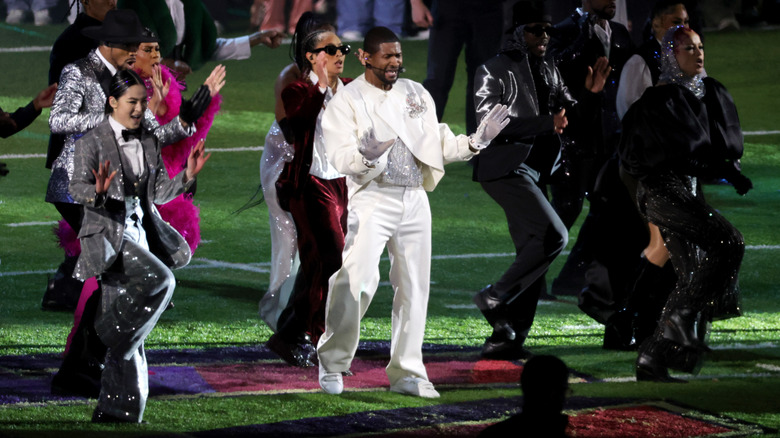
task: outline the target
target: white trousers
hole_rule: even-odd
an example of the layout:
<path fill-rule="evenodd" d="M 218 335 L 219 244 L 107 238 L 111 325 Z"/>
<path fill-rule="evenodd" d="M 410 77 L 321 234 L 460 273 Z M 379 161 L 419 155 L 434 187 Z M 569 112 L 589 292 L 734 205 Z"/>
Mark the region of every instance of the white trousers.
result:
<path fill-rule="evenodd" d="M 386 370 L 391 385 L 406 376 L 428 378 L 422 359 L 422 350 L 429 294 L 431 250 L 431 214 L 427 195 L 423 189 L 384 185 L 371 182 L 350 199 L 348 209 L 348 226 L 342 258 L 342 267 L 330 278 L 326 312 L 326 327 L 317 347 L 319 360 L 326 371 L 334 373 L 349 370 L 358 346 L 361 320 L 372 300 L 380 280 L 379 267 L 380 258 L 386 245 L 390 259 L 390 279 L 394 292 L 392 314 L 392 326 L 390 360 Z"/>

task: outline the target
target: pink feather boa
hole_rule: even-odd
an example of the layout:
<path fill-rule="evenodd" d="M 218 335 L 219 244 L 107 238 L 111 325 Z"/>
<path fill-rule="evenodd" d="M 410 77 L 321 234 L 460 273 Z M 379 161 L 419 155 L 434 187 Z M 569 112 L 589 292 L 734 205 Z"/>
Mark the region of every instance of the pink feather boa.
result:
<path fill-rule="evenodd" d="M 196 128 L 195 134 L 176 143 L 163 147 L 161 153 L 163 161 L 171 179 L 185 168 L 190 151 L 201 139 L 205 139 L 220 108 L 222 99 L 220 95 L 216 95 L 212 99 L 210 104 L 204 113 L 195 124 Z M 194 253 L 201 240 L 199 222 L 199 208 L 193 204 L 192 196 L 186 195 L 181 195 L 168 203 L 157 207 L 161 217 L 183 236 Z M 168 108 L 166 114 L 161 116 L 156 116 L 158 123 L 163 125 L 169 122 L 179 114 L 184 86 L 180 83 L 169 69 L 161 65 L 162 78 L 163 82 L 171 81 L 169 92 L 164 101 Z M 62 219 L 54 229 L 60 247 L 64 249 L 67 256 L 74 256 L 80 254 L 80 245 L 75 232 Z M 148 96 L 152 95 L 153 91 L 149 80 L 146 81 Z"/>
<path fill-rule="evenodd" d="M 64 249 L 66 257 L 73 257 L 79 255 L 81 251 L 80 243 L 76 233 L 64 219 L 60 219 L 57 225 L 52 228 L 52 230 L 58 242 L 58 246 Z"/>

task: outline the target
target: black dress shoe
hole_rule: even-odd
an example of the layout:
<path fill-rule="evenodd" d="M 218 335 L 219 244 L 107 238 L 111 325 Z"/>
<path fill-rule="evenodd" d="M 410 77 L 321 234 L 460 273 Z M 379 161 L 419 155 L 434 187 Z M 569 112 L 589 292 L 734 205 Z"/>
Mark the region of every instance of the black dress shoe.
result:
<path fill-rule="evenodd" d="M 490 325 L 495 327 L 496 322 L 501 318 L 502 301 L 493 295 L 493 285 L 488 285 L 474 295 L 473 300 L 478 309 L 479 309 Z"/>
<path fill-rule="evenodd" d="M 316 358 L 316 350 L 309 340 L 307 343 L 308 336 L 303 337 L 299 340 L 295 342 L 289 342 L 285 340 L 277 333 L 269 338 L 265 345 L 270 350 L 276 354 L 287 363 L 293 366 L 304 368 L 316 366 L 315 362 Z"/>
<path fill-rule="evenodd" d="M 654 358 L 645 354 L 640 354 L 637 359 L 636 364 L 636 377 L 637 381 L 647 381 L 663 383 L 687 383 L 686 380 L 674 378 L 669 375 L 667 367 L 663 366 Z"/>
<path fill-rule="evenodd" d="M 58 275 L 57 277 L 48 280 L 47 287 L 41 303 L 41 309 L 45 311 L 60 311 L 73 312 L 77 306 L 80 292 L 83 284 L 75 279 L 68 279 Z"/>
<path fill-rule="evenodd" d="M 488 338 L 483 346 L 480 356 L 486 359 L 501 360 L 513 360 L 528 359 L 534 355 L 531 352 L 523 347 L 522 342 L 512 341 L 498 341 Z"/>
<path fill-rule="evenodd" d="M 709 347 L 703 342 L 697 331 L 698 324 L 697 319 L 697 312 L 689 308 L 680 308 L 672 311 L 663 323 L 663 337 L 674 342 L 686 347 L 706 352 L 711 351 Z"/>
<path fill-rule="evenodd" d="M 98 398 L 101 388 L 101 379 L 103 366 L 96 363 L 92 363 L 88 365 L 84 363 L 79 363 L 79 367 L 63 366 L 58 373 L 53 376 L 51 386 L 51 392 L 56 395 L 63 396 L 72 396 L 88 398 Z"/>
<path fill-rule="evenodd" d="M 94 423 L 123 423 L 144 424 L 148 422 L 144 421 L 139 422 L 133 419 L 119 417 L 112 415 L 108 414 L 97 408 L 96 408 L 93 414 L 91 421 Z"/>

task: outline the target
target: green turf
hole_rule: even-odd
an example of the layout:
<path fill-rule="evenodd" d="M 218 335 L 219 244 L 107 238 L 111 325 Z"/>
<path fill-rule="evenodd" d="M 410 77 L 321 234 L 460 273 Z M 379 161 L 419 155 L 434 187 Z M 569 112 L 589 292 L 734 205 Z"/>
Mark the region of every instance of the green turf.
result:
<path fill-rule="evenodd" d="M 148 349 L 259 344 L 272 333 L 257 316 L 257 303 L 268 285 L 268 273 L 234 269 L 195 269 L 210 260 L 267 267 L 271 252 L 266 208 L 262 206 L 237 215 L 230 214 L 247 201 L 257 188 L 260 151 L 219 153 L 219 149 L 261 145 L 273 113 L 272 81 L 288 61 L 286 47 L 275 51 L 259 47 L 248 61 L 227 61 L 228 77 L 222 113 L 217 117 L 206 146 L 217 151 L 201 174 L 197 197 L 202 217 L 202 243 L 190 268 L 177 271 L 176 309 L 166 312 L 146 343 Z M 757 364 L 780 367 L 780 353 L 777 346 L 780 329 L 780 249 L 748 249 L 740 275 L 743 297 L 744 317 L 715 323 L 711 339 L 714 348 L 697 379 L 686 385 L 667 385 L 618 381 L 574 385 L 577 396 L 664 398 L 771 427 L 780 428 L 780 374 Z M 0 430 L 11 435 L 38 432 L 79 431 L 79 435 L 103 436 L 107 431 L 132 433 L 181 432 L 344 413 L 480 399 L 517 394 L 519 389 L 442 390 L 442 400 L 427 401 L 380 391 L 349 393 L 339 397 L 316 394 L 158 399 L 148 401 L 145 426 L 94 426 L 87 422 L 95 403 L 52 403 L 41 406 L 0 406 Z M 6 158 L 11 174 L 0 179 L 0 348 L 0 355 L 60 352 L 73 319 L 69 314 L 40 312 L 39 307 L 47 277 L 62 259 L 48 225 L 9 227 L 16 223 L 58 220 L 55 209 L 43 200 L 49 174 L 40 158 Z M 778 130 L 776 60 L 780 58 L 780 30 L 706 35 L 707 71 L 726 85 L 735 97 L 745 131 Z M 470 178 L 470 167 L 453 163 L 436 191 L 431 194 L 434 255 L 450 255 L 513 252 L 503 213 Z M 510 257 L 433 260 L 427 342 L 478 346 L 490 332 L 479 312 L 470 305 L 473 292 L 496 279 L 511 262 Z M 572 297 L 557 302 L 541 304 L 527 346 L 535 352 L 558 355 L 572 368 L 599 378 L 630 378 L 635 354 L 601 350 L 601 327 L 578 310 Z M 746 137 L 745 173 L 753 179 L 756 188 L 745 197 L 738 197 L 730 186 L 706 186 L 708 200 L 740 229 L 749 245 L 780 245 L 777 223 L 780 153 L 780 135 Z M 4 79 L 0 84 L 0 105 L 7 111 L 26 103 L 47 84 L 48 52 L 0 53 Z M 25 131 L 0 143 L 0 155 L 45 154 L 48 110 L 44 114 Z M 49 45 L 64 27 L 11 27 L 0 23 L 0 47 Z M 363 340 L 388 340 L 391 290 L 382 286 L 363 323 Z M 465 67 L 460 65 L 445 117 L 456 132 L 463 132 Z M 407 77 L 420 81 L 424 77 L 427 42 L 403 42 Z M 190 76 L 190 84 L 200 83 L 214 63 Z M 359 74 L 357 62 L 347 61 L 347 77 Z M 554 263 L 549 279 L 561 268 L 562 257 Z M 381 264 L 385 282 L 388 263 Z"/>

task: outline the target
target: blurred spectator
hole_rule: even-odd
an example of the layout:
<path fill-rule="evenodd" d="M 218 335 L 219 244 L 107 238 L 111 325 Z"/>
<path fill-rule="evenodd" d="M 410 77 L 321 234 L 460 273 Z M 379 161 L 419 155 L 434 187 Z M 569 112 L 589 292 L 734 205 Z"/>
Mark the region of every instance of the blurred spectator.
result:
<path fill-rule="evenodd" d="M 521 412 L 503 421 L 488 427 L 479 434 L 480 437 L 567 437 L 568 416 L 561 413 L 566 400 L 570 392 L 568 381 L 569 371 L 564 362 L 556 357 L 548 355 L 531 357 L 524 365 L 520 382 L 523 393 L 523 404 Z"/>
<path fill-rule="evenodd" d="M 441 122 L 453 82 L 459 56 L 464 47 L 467 71 L 466 106 L 466 130 L 473 133 L 477 127 L 474 104 L 474 78 L 477 68 L 495 55 L 500 47 L 503 29 L 503 0 L 433 0 L 430 11 L 421 0 L 411 0 L 412 18 L 417 27 L 430 28 L 428 55 L 427 75 L 422 85 L 430 92 L 436 105 L 437 118 Z"/>
<path fill-rule="evenodd" d="M 50 10 L 57 6 L 58 0 L 4 0 L 7 12 L 6 23 L 11 24 L 19 24 L 24 21 L 28 12 L 32 12 L 34 24 L 37 26 L 47 25 L 52 23 L 52 19 L 50 15 Z"/>
<path fill-rule="evenodd" d="M 370 28 L 382 26 L 389 28 L 397 35 L 401 35 L 404 20 L 405 0 L 337 0 L 337 28 L 339 33 L 344 41 L 362 41 L 365 34 Z"/>
<path fill-rule="evenodd" d="M 273 30 L 281 33 L 294 34 L 296 25 L 298 21 L 303 13 L 312 10 L 313 4 L 312 0 L 262 0 L 259 2 L 256 0 L 253 4 L 263 3 L 262 8 L 264 12 L 260 26 L 260 30 Z M 289 18 L 285 25 L 285 11 L 288 5 L 290 6 L 289 11 Z"/>

